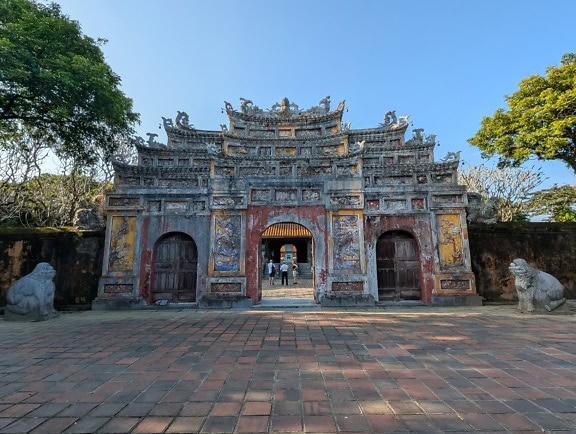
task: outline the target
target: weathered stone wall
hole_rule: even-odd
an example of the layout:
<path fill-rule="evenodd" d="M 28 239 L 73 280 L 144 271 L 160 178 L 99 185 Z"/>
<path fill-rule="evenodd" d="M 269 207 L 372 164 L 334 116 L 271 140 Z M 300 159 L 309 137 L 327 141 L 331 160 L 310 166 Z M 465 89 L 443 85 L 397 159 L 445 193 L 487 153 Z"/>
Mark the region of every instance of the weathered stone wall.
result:
<path fill-rule="evenodd" d="M 565 294 L 566 298 L 576 298 L 576 269 L 574 265 L 576 261 L 576 224 L 562 223 L 531 223 L 503 223 L 492 225 L 469 224 L 468 228 L 472 263 L 472 268 L 475 275 L 478 294 L 482 296 L 487 300 L 516 300 L 516 294 L 514 286 L 514 280 L 508 269 L 510 262 L 516 258 L 523 258 L 531 265 L 556 277 L 566 288 Z"/>
<path fill-rule="evenodd" d="M 39 229 L 9 229 L 0 231 L 0 307 L 5 306 L 8 288 L 21 277 L 31 272 L 39 262 L 48 262 L 56 269 L 56 275 L 54 280 L 56 289 L 54 304 L 57 309 L 90 309 L 90 302 L 97 296 L 98 282 L 101 274 L 104 237 L 104 233 L 99 231 L 81 232 Z"/>

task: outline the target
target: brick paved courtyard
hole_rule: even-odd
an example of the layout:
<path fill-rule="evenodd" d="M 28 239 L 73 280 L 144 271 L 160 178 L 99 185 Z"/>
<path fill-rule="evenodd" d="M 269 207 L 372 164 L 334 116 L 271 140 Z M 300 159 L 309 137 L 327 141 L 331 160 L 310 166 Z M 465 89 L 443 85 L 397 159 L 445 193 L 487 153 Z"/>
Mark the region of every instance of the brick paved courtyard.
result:
<path fill-rule="evenodd" d="M 185 310 L 68 313 L 48 322 L 18 323 L 0 321 L 0 433 L 86 433 L 295 432 L 326 433 L 457 432 L 576 432 L 576 316 L 533 316 L 517 314 L 512 305 L 468 309 L 442 309 L 430 308 L 353 311 L 314 310 L 270 311 L 219 311 Z"/>

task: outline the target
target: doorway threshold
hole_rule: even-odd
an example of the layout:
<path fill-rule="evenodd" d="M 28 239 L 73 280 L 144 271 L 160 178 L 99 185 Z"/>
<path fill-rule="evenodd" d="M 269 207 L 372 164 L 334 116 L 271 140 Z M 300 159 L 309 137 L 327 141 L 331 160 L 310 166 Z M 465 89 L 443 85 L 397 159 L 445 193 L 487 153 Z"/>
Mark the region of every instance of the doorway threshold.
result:
<path fill-rule="evenodd" d="M 264 297 L 258 305 L 252 306 L 252 309 L 258 310 L 279 309 L 302 309 L 300 308 L 309 309 L 319 309 L 322 307 L 318 304 L 312 299 L 304 298 L 295 298 L 273 297 Z"/>

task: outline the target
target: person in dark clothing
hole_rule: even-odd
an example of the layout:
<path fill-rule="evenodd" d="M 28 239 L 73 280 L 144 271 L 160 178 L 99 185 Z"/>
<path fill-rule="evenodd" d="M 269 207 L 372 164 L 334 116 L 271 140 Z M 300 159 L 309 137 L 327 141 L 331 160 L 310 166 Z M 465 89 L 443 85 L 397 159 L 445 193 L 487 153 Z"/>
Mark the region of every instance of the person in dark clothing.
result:
<path fill-rule="evenodd" d="M 287 286 L 288 282 L 288 266 L 284 261 L 283 263 L 280 267 L 282 283 L 283 285 L 285 280 Z"/>

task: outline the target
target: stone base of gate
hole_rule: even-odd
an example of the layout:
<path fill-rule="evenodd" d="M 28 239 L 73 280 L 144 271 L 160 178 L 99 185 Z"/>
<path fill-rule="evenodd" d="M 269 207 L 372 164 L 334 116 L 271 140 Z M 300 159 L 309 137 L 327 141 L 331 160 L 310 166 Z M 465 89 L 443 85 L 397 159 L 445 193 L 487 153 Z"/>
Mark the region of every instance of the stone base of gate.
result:
<path fill-rule="evenodd" d="M 320 303 L 322 307 L 375 307 L 375 301 L 374 297 L 370 294 L 362 294 L 340 293 L 330 293 L 320 298 Z"/>
<path fill-rule="evenodd" d="M 253 302 L 251 298 L 249 297 L 237 294 L 210 294 L 202 297 L 198 302 L 198 307 L 206 309 L 248 309 L 252 307 Z"/>
<path fill-rule="evenodd" d="M 483 306 L 483 298 L 478 295 L 474 294 L 472 295 L 462 295 L 440 296 L 432 296 L 431 305 L 436 306 Z"/>
<path fill-rule="evenodd" d="M 99 311 L 110 310 L 132 310 L 141 309 L 145 308 L 148 304 L 141 298 L 125 297 L 113 297 L 109 298 L 98 298 L 92 301 L 91 309 Z"/>

